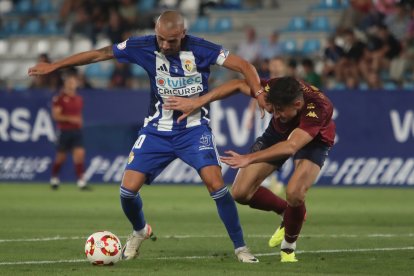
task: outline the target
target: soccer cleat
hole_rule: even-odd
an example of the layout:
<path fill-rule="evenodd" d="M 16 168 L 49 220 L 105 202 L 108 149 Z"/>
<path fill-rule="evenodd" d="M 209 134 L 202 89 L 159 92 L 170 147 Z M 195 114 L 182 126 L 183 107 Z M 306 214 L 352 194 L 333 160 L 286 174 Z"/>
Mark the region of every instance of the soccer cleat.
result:
<path fill-rule="evenodd" d="M 236 249 L 235 250 L 235 254 L 240 262 L 247 263 L 257 263 L 260 261 L 252 254 L 251 254 L 249 249 L 245 246 L 244 246 Z"/>
<path fill-rule="evenodd" d="M 295 256 L 295 252 L 293 250 L 289 250 L 291 251 L 290 253 L 286 252 L 283 250 L 282 250 L 280 255 L 281 257 L 281 262 L 287 263 L 292 262 L 298 262 L 298 261 Z"/>
<path fill-rule="evenodd" d="M 281 225 L 277 228 L 275 232 L 271 237 L 268 242 L 269 247 L 275 247 L 281 244 L 284 238 L 285 232 L 284 222 L 282 221 Z"/>
<path fill-rule="evenodd" d="M 59 178 L 55 177 L 52 177 L 50 180 L 50 184 L 52 189 L 55 190 L 57 190 L 59 187 L 60 182 Z"/>
<path fill-rule="evenodd" d="M 151 226 L 147 223 L 145 227 L 146 231 L 145 235 L 136 235 L 132 234 L 128 237 L 127 241 L 122 250 L 122 257 L 120 257 L 124 260 L 129 260 L 135 258 L 139 255 L 139 249 L 145 239 L 150 239 L 154 241 L 156 240 L 156 236 L 153 234 Z"/>

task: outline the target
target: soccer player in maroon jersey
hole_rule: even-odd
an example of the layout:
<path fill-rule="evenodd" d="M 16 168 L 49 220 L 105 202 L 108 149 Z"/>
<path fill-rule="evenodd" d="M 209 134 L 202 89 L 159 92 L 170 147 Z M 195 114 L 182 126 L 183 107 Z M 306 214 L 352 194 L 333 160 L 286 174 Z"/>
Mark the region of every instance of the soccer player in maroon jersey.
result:
<path fill-rule="evenodd" d="M 55 159 L 52 166 L 52 173 L 50 182 L 53 189 L 57 189 L 59 186 L 59 173 L 64 162 L 65 162 L 68 152 L 72 152 L 73 161 L 77 178 L 77 184 L 80 189 L 87 189 L 87 184 L 83 177 L 85 169 L 84 168 L 85 150 L 83 144 L 82 127 L 83 121 L 82 117 L 83 101 L 82 97 L 77 94 L 78 82 L 77 76 L 73 74 L 70 74 L 65 77 L 63 89 L 59 94 L 52 99 L 52 116 L 56 124 L 58 131 L 57 144 L 56 148 L 57 150 Z"/>
<path fill-rule="evenodd" d="M 263 135 L 256 139 L 249 154 L 242 155 L 229 150 L 220 160 L 234 168 L 240 168 L 232 187 L 232 194 L 236 201 L 256 209 L 275 212 L 283 217 L 282 223 L 269 241 L 269 246 L 274 247 L 281 244 L 281 262 L 296 262 L 295 252 L 297 240 L 306 214 L 305 201 L 306 192 L 316 180 L 330 148 L 333 146 L 335 134 L 335 125 L 332 119 L 333 111 L 333 106 L 329 99 L 317 88 L 306 84 L 291 77 L 273 78 L 263 83 L 264 87 L 263 91 L 251 96 L 264 97 L 267 103 L 266 110 L 272 109 L 273 117 Z M 192 99 L 186 99 L 173 97 L 169 99 L 169 103 L 166 108 L 183 111 L 179 121 L 187 116 L 195 109 L 212 101 L 224 98 L 238 90 L 249 95 L 250 89 L 243 80 L 232 80 L 218 87 L 201 97 Z M 293 157 L 295 167 L 286 189 L 286 200 L 275 195 L 267 189 L 260 186 L 263 180 L 275 170 L 280 168 L 289 157 Z"/>

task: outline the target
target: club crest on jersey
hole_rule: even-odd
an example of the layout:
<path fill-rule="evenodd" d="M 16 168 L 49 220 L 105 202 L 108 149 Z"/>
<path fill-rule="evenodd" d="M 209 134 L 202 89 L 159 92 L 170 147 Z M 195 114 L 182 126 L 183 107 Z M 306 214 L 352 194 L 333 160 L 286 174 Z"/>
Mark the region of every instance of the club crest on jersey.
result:
<path fill-rule="evenodd" d="M 194 67 L 194 66 L 191 60 L 185 60 L 184 64 L 184 68 L 189 72 L 193 72 L 192 71 Z"/>
<path fill-rule="evenodd" d="M 317 114 L 313 111 L 311 111 L 305 115 L 307 116 L 305 117 L 318 118 Z"/>
<path fill-rule="evenodd" d="M 270 88 L 269 84 L 265 84 L 267 85 L 264 87 L 265 92 L 267 92 L 267 94 L 270 90 Z"/>
<path fill-rule="evenodd" d="M 122 50 L 126 48 L 126 45 L 128 40 L 125 40 L 125 41 L 118 44 L 117 43 L 117 48 L 120 50 Z"/>

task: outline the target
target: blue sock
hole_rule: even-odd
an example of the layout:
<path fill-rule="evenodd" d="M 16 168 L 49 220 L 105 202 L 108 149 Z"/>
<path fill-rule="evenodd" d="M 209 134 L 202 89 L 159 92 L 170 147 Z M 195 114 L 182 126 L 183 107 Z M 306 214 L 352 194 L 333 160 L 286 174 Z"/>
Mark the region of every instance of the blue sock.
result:
<path fill-rule="evenodd" d="M 143 204 L 139 193 L 133 192 L 122 186 L 120 188 L 120 196 L 122 209 L 132 225 L 134 230 L 137 231 L 141 230 L 145 227 L 146 223 L 142 209 Z"/>
<path fill-rule="evenodd" d="M 215 200 L 217 207 L 219 215 L 225 226 L 230 237 L 234 244 L 234 248 L 238 248 L 246 245 L 243 238 L 243 233 L 242 229 L 240 225 L 238 214 L 234 200 L 231 195 L 227 187 L 225 185 L 224 187 L 210 194 L 213 199 Z"/>

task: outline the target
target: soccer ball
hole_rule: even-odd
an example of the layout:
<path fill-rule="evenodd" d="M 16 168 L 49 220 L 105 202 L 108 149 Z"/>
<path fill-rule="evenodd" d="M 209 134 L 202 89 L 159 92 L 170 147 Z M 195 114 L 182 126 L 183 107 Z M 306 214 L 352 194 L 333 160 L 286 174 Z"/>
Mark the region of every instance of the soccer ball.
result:
<path fill-rule="evenodd" d="M 94 233 L 87 238 L 85 246 L 85 253 L 87 258 L 92 264 L 97 265 L 110 265 L 114 264 L 119 261 L 121 256 L 122 246 L 120 241 L 117 236 L 112 233 L 108 231 L 100 231 L 95 233 Z"/>

